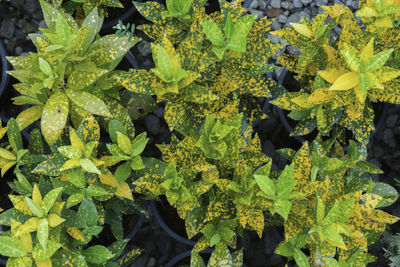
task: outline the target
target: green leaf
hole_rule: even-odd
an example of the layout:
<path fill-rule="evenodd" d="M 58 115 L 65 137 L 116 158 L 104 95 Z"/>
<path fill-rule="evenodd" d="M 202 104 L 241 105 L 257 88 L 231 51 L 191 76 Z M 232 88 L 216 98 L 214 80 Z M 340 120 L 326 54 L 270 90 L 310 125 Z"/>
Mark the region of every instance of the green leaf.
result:
<path fill-rule="evenodd" d="M 76 169 L 73 169 L 67 173 L 68 180 L 75 186 L 82 189 L 86 186 L 86 181 L 84 173 L 78 168 L 74 168 Z"/>
<path fill-rule="evenodd" d="M 325 211 L 326 207 L 325 204 L 320 196 L 317 196 L 316 211 L 316 215 L 317 223 L 320 225 L 325 217 Z"/>
<path fill-rule="evenodd" d="M 40 244 L 36 244 L 32 252 L 32 256 L 34 259 L 39 261 L 49 259 L 61 246 L 61 244 L 59 244 L 49 239 L 47 242 L 47 247 L 45 250 Z"/>
<path fill-rule="evenodd" d="M 384 183 L 376 182 L 373 186 L 372 190 L 368 190 L 368 193 L 371 193 L 376 194 L 384 198 L 379 202 L 377 206 L 378 208 L 390 206 L 392 204 L 396 201 L 398 197 L 398 193 L 396 189 L 388 184 Z"/>
<path fill-rule="evenodd" d="M 121 255 L 125 248 L 127 244 L 130 240 L 128 239 L 124 239 L 122 240 L 118 240 L 112 243 L 108 248 L 113 255 L 113 259 L 117 258 Z"/>
<path fill-rule="evenodd" d="M 106 247 L 99 245 L 94 246 L 90 247 L 81 253 L 84 255 L 87 262 L 93 263 L 95 264 L 99 264 L 103 263 L 109 259 L 110 259 L 114 256 L 113 255 Z"/>
<path fill-rule="evenodd" d="M 39 66 L 40 70 L 48 76 L 53 76 L 53 74 L 50 64 L 44 59 L 40 57 L 39 58 Z"/>
<path fill-rule="evenodd" d="M 4 159 L 15 161 L 17 159 L 15 155 L 9 151 L 3 148 L 0 148 L 0 157 Z"/>
<path fill-rule="evenodd" d="M 237 21 L 234 26 L 234 30 L 231 37 L 228 41 L 227 48 L 228 48 L 235 51 L 244 52 L 246 51 L 246 40 L 249 33 L 257 16 L 258 15 L 247 15 L 240 17 Z"/>
<path fill-rule="evenodd" d="M 356 52 L 355 52 L 351 50 L 343 50 L 339 52 L 341 53 L 341 54 L 345 60 L 346 63 L 349 68 L 350 69 L 355 72 L 359 72 L 361 63 L 359 58 L 357 56 Z"/>
<path fill-rule="evenodd" d="M 27 253 L 23 245 L 18 241 L 10 237 L 6 236 L 0 236 L 0 254 L 7 257 L 23 257 L 27 255 Z"/>
<path fill-rule="evenodd" d="M 299 267 L 310 267 L 310 265 L 306 256 L 300 249 L 295 249 L 294 252 L 294 258 Z"/>
<path fill-rule="evenodd" d="M 27 197 L 25 197 L 27 204 L 30 209 L 36 216 L 40 218 L 44 216 L 44 212 L 42 208 L 34 201 L 31 199 Z"/>
<path fill-rule="evenodd" d="M 359 76 L 359 80 L 362 93 L 365 94 L 367 93 L 370 87 L 370 78 L 368 74 L 366 73 L 361 73 L 360 71 Z"/>
<path fill-rule="evenodd" d="M 335 222 L 340 218 L 341 212 L 341 208 L 339 203 L 336 199 L 335 202 L 333 206 L 329 211 L 325 218 L 323 219 L 322 224 L 326 226 L 327 225 L 329 225 Z"/>
<path fill-rule="evenodd" d="M 117 142 L 119 147 L 125 154 L 130 155 L 131 155 L 132 149 L 132 144 L 129 138 L 125 135 L 120 132 L 117 132 Z"/>
<path fill-rule="evenodd" d="M 290 165 L 285 167 L 285 168 L 279 177 L 277 181 L 276 188 L 279 198 L 286 199 L 288 196 L 292 191 L 297 181 L 294 177 L 294 165 L 292 164 Z"/>
<path fill-rule="evenodd" d="M 12 118 L 8 121 L 7 126 L 7 134 L 9 142 L 14 151 L 17 151 L 23 149 L 22 136 L 21 138 L 20 130 L 18 124 L 18 122 L 13 118 Z"/>
<path fill-rule="evenodd" d="M 131 172 L 131 167 L 130 162 L 126 162 L 122 164 L 121 164 L 116 170 L 114 175 L 120 185 L 122 183 L 130 176 Z"/>
<path fill-rule="evenodd" d="M 9 267 L 32 267 L 32 258 L 28 256 L 29 257 L 8 258 L 6 266 Z"/>
<path fill-rule="evenodd" d="M 220 234 L 216 233 L 211 237 L 209 246 L 212 247 L 221 241 L 221 237 Z"/>
<path fill-rule="evenodd" d="M 386 62 L 389 58 L 392 53 L 393 53 L 394 49 L 393 48 L 389 48 L 391 49 L 385 50 L 375 55 L 367 61 L 365 69 L 366 72 L 370 72 L 375 71 L 381 68 Z"/>
<path fill-rule="evenodd" d="M 83 159 L 80 159 L 80 164 L 82 168 L 86 171 L 90 173 L 101 174 L 101 173 L 94 163 L 89 159 L 85 158 L 81 158 Z"/>
<path fill-rule="evenodd" d="M 173 65 L 170 56 L 166 50 L 160 45 L 157 45 L 156 64 L 157 68 L 161 73 L 167 80 L 168 81 L 172 80 L 173 76 Z"/>
<path fill-rule="evenodd" d="M 86 223 L 86 225 L 91 226 L 96 225 L 97 223 L 98 218 L 97 217 L 98 215 L 96 207 L 92 200 L 85 198 L 82 202 L 78 209 L 78 216 L 83 223 Z"/>
<path fill-rule="evenodd" d="M 146 132 L 143 132 L 135 138 L 132 142 L 132 149 L 130 153 L 133 157 L 140 155 L 144 150 L 146 146 L 149 139 L 147 138 L 146 137 Z"/>
<path fill-rule="evenodd" d="M 274 203 L 274 207 L 275 211 L 279 214 L 286 220 L 287 220 L 292 205 L 291 201 L 283 199 L 277 199 Z"/>
<path fill-rule="evenodd" d="M 119 132 L 123 134 L 124 135 L 128 136 L 128 135 L 124 126 L 120 121 L 113 119 L 109 122 L 108 128 L 109 134 L 111 139 L 113 143 L 117 143 L 117 132 Z"/>
<path fill-rule="evenodd" d="M 68 197 L 67 202 L 67 208 L 69 208 L 77 204 L 82 202 L 83 201 L 85 197 L 85 193 L 79 192 L 81 193 L 75 193 Z"/>
<path fill-rule="evenodd" d="M 95 197 L 100 196 L 104 196 L 109 194 L 106 190 L 99 186 L 90 185 L 86 190 L 86 193 L 90 196 Z"/>
<path fill-rule="evenodd" d="M 47 243 L 49 235 L 48 222 L 46 218 L 44 218 L 39 221 L 39 222 L 37 230 L 37 237 L 39 242 L 45 251 L 46 249 L 47 251 Z"/>
<path fill-rule="evenodd" d="M 78 106 L 93 114 L 106 117 L 113 117 L 107 107 L 101 99 L 87 92 L 83 91 L 70 90 L 66 90 L 66 92 L 68 96 L 71 100 L 73 102 Z"/>
<path fill-rule="evenodd" d="M 276 189 L 275 186 L 274 182 L 267 176 L 263 175 L 254 175 L 254 177 L 258 185 L 263 192 L 269 197 L 273 199 L 275 196 Z"/>
<path fill-rule="evenodd" d="M 60 146 L 62 147 L 58 147 L 57 149 L 63 156 L 68 158 L 71 159 L 80 159 L 82 156 L 82 152 L 78 149 L 72 146 Z"/>
<path fill-rule="evenodd" d="M 63 188 L 61 187 L 51 190 L 44 198 L 43 201 L 43 207 L 45 214 L 47 214 L 53 206 L 61 192 L 63 191 Z"/>
<path fill-rule="evenodd" d="M 332 242 L 330 243 L 340 248 L 345 249 L 346 247 L 342 236 L 333 229 L 328 227 L 329 228 L 324 228 L 319 234 L 326 239 L 327 239 Z"/>
<path fill-rule="evenodd" d="M 206 20 L 208 21 L 203 21 L 202 20 L 201 25 L 205 32 L 207 36 L 207 37 L 213 45 L 220 47 L 224 47 L 225 45 L 225 39 L 223 34 L 220 28 L 217 23 L 211 20 Z"/>
<path fill-rule="evenodd" d="M 89 29 L 88 30 L 83 41 L 81 49 L 81 55 L 83 55 L 90 46 L 95 38 L 96 35 L 99 31 L 101 27 L 102 23 L 98 15 L 98 11 L 96 6 L 85 18 L 83 22 L 81 27 L 83 28 L 87 27 Z"/>
<path fill-rule="evenodd" d="M 68 116 L 69 112 L 69 104 L 67 96 L 61 92 L 57 92 L 50 96 L 46 103 L 44 107 L 42 116 L 41 121 L 41 129 L 44 137 L 48 144 L 51 145 L 59 138 L 67 121 Z"/>
<path fill-rule="evenodd" d="M 143 163 L 142 158 L 140 156 L 136 156 L 134 157 L 133 157 L 130 163 L 130 166 L 132 170 L 140 170 L 144 168 L 145 167 Z"/>

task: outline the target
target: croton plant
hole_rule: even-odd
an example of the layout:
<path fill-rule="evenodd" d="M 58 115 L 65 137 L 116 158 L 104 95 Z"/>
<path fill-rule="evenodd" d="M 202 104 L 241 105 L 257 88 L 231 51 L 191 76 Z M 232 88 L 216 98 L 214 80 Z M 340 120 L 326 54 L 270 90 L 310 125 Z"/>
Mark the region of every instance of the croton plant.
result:
<path fill-rule="evenodd" d="M 0 255 L 8 257 L 7 266 L 130 266 L 142 250 L 127 244 L 123 219 L 134 221 L 137 215 L 146 214 L 143 199 L 162 199 L 173 207 L 185 224 L 187 237 L 197 242 L 192 251 L 190 265 L 196 267 L 206 266 L 199 253 L 210 246 L 214 249 L 207 267 L 243 266 L 243 249 L 237 241 L 245 231 L 255 231 L 260 238 L 266 225 L 282 226 L 284 230 L 284 239 L 274 252 L 296 262 L 298 266 L 364 266 L 375 259 L 368 251 L 368 246 L 376 242 L 389 225 L 399 219 L 379 209 L 395 203 L 399 193 L 390 185 L 373 181 L 370 175 L 383 173 L 380 169 L 368 162 L 366 145 L 374 125 L 373 103 L 378 101 L 400 104 L 399 78 L 400 74 L 399 34 L 400 2 L 395 0 L 362 0 L 357 15 L 366 27 L 360 27 L 349 8 L 339 5 L 323 7 L 326 12 L 311 20 L 305 18 L 291 27 L 272 32 L 269 18 L 258 19 L 241 6 L 243 1 L 219 1 L 220 11 L 206 13 L 206 0 L 166 0 L 164 5 L 155 1 L 133 2 L 138 11 L 151 23 L 136 27 L 153 40 L 151 44 L 154 69 L 115 70 L 125 55 L 140 39 L 120 34 L 121 29 L 135 28 L 121 25 L 119 33 L 99 36 L 105 7 L 121 6 L 119 1 L 40 1 L 47 26 L 40 34 L 29 35 L 38 51 L 27 56 L 8 58 L 15 69 L 8 73 L 20 81 L 13 86 L 21 95 L 13 99 L 16 104 L 29 104 L 28 108 L 0 127 L 0 168 L 11 189 L 9 197 L 13 206 L 1 213 Z M 252 129 L 252 122 L 265 117 L 258 103 L 259 98 L 275 98 L 272 103 L 291 112 L 288 117 L 300 121 L 292 134 L 303 135 L 316 129 L 316 139 L 303 143 L 298 152 L 288 147 L 277 151 L 290 162 L 282 169 L 274 168 L 271 159 L 262 153 L 259 137 Z M 136 106 L 155 108 L 154 100 L 165 103 L 165 119 L 173 135 L 170 143 L 157 144 L 163 158 L 140 157 L 149 141 L 146 133 L 136 133 L 133 121 L 138 118 Z M 265 74 L 279 67 L 267 63 L 284 46 L 268 41 L 271 33 L 300 48 L 300 54 L 277 57 L 284 68 L 295 74 L 302 90 L 284 89 Z M 41 128 L 31 130 L 29 141 L 22 139 L 20 131 L 39 120 Z M 101 237 L 105 230 L 112 233 L 114 241 L 107 244 Z M 330 31 L 339 26 L 343 29 L 337 38 Z M 346 135 L 346 129 L 352 133 L 355 140 Z"/>

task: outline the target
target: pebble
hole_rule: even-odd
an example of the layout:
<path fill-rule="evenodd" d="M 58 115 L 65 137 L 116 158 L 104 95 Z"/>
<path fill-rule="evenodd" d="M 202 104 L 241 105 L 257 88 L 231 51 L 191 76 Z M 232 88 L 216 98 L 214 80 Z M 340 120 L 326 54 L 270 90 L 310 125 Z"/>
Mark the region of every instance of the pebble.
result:
<path fill-rule="evenodd" d="M 310 15 L 306 12 L 304 11 L 300 11 L 302 12 L 297 12 L 290 15 L 287 20 L 286 22 L 287 26 L 291 25 L 288 23 L 299 23 L 301 18 L 301 17 L 306 16 L 304 17 L 310 18 Z"/>
<path fill-rule="evenodd" d="M 14 18 L 7 18 L 3 20 L 3 21 L 0 28 L 0 36 L 8 39 L 12 38 L 15 31 L 16 19 Z"/>
<path fill-rule="evenodd" d="M 272 0 L 271 3 L 271 7 L 273 8 L 277 8 L 277 9 L 281 8 L 281 1 L 279 0 Z"/>
<path fill-rule="evenodd" d="M 258 15 L 257 18 L 258 19 L 262 17 L 263 17 L 264 13 L 265 12 L 255 9 L 251 9 L 250 12 L 251 14 L 255 14 Z"/>
<path fill-rule="evenodd" d="M 387 127 L 389 127 L 390 128 L 395 126 L 398 119 L 398 115 L 396 114 L 392 114 L 388 116 L 385 123 Z"/>
<path fill-rule="evenodd" d="M 281 26 L 278 20 L 274 20 L 272 24 L 273 31 L 274 29 L 275 31 L 281 29 Z"/>
<path fill-rule="evenodd" d="M 20 55 L 24 52 L 23 51 L 22 47 L 18 46 L 15 48 L 15 54 L 19 56 Z"/>
<path fill-rule="evenodd" d="M 144 41 L 140 42 L 137 46 L 138 52 L 144 57 L 145 57 L 151 54 L 152 52 L 151 45 L 150 43 L 146 41 Z"/>
<path fill-rule="evenodd" d="M 258 5 L 259 3 L 259 7 L 258 8 L 262 10 L 265 10 L 267 6 L 267 3 L 264 1 L 259 1 Z"/>
<path fill-rule="evenodd" d="M 305 6 L 310 4 L 313 0 L 300 0 L 303 5 Z"/>
<path fill-rule="evenodd" d="M 254 9 L 258 8 L 259 4 L 260 3 L 256 0 L 253 0 L 249 7 L 250 9 Z"/>
<path fill-rule="evenodd" d="M 270 10 L 266 11 L 266 16 L 269 18 L 273 18 L 279 16 L 281 14 L 282 10 L 278 8 L 274 8 L 272 9 L 268 9 Z"/>
<path fill-rule="evenodd" d="M 286 15 L 282 14 L 278 16 L 277 19 L 278 22 L 283 24 L 287 22 L 288 18 Z"/>
<path fill-rule="evenodd" d="M 289 2 L 288 1 L 284 1 L 281 3 L 281 7 L 285 9 L 289 9 Z"/>
<path fill-rule="evenodd" d="M 294 9 L 295 8 L 302 8 L 302 4 L 300 0 L 293 0 Z"/>

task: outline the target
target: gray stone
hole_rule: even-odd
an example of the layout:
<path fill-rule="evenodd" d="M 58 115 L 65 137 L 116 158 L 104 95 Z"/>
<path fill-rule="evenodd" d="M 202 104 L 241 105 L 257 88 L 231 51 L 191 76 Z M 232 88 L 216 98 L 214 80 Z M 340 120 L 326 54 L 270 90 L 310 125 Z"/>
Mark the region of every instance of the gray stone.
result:
<path fill-rule="evenodd" d="M 160 130 L 160 119 L 156 116 L 152 114 L 151 114 L 145 117 L 145 125 L 147 129 L 151 134 L 155 135 L 159 134 Z"/>
<path fill-rule="evenodd" d="M 395 126 L 398 119 L 398 115 L 396 114 L 392 114 L 388 116 L 385 123 L 387 127 L 391 127 L 390 128 Z"/>
<path fill-rule="evenodd" d="M 310 18 L 310 16 L 307 12 L 303 11 L 299 12 L 294 13 L 288 17 L 286 24 L 288 24 L 285 26 L 289 26 L 289 23 L 299 23 L 299 22 L 301 18 L 301 17 L 306 16 L 304 17 Z"/>
<path fill-rule="evenodd" d="M 151 54 L 152 52 L 151 45 L 150 43 L 146 41 L 143 41 L 138 44 L 138 52 L 144 57 L 145 57 Z"/>
<path fill-rule="evenodd" d="M 259 1 L 259 7 L 257 7 L 261 10 L 265 10 L 267 7 L 267 3 L 264 1 L 266 0 L 262 1 Z"/>
<path fill-rule="evenodd" d="M 145 267 L 146 265 L 147 260 L 147 256 L 143 254 L 141 255 L 135 260 L 134 265 L 136 267 Z"/>
<path fill-rule="evenodd" d="M 22 28 L 23 32 L 27 34 L 30 33 L 36 32 L 38 28 L 37 29 L 37 25 L 33 23 L 28 21 L 28 22 L 25 23 Z"/>
<path fill-rule="evenodd" d="M 343 5 L 345 5 L 339 0 L 334 0 L 334 4 Z"/>
<path fill-rule="evenodd" d="M 274 8 L 281 8 L 281 1 L 279 0 L 272 0 L 271 3 L 271 7 Z"/>
<path fill-rule="evenodd" d="M 13 35 L 15 31 L 15 26 L 16 20 L 15 18 L 9 19 L 11 18 L 8 18 L 4 19 L 1 25 L 0 30 L 0 36 L 6 38 L 10 39 Z"/>
<path fill-rule="evenodd" d="M 322 6 L 327 4 L 328 2 L 328 0 L 316 0 L 316 2 L 315 2 L 317 6 Z"/>
<path fill-rule="evenodd" d="M 18 56 L 22 54 L 23 52 L 23 51 L 22 47 L 18 46 L 15 48 L 15 54 Z"/>
<path fill-rule="evenodd" d="M 394 126 L 393 131 L 395 135 L 400 135 L 400 126 L 399 127 L 395 127 Z"/>
<path fill-rule="evenodd" d="M 390 128 L 386 128 L 383 133 L 383 142 L 388 145 L 392 147 L 395 147 L 396 145 L 396 141 L 394 140 L 394 136 L 393 132 Z"/>
<path fill-rule="evenodd" d="M 376 144 L 373 148 L 373 154 L 375 158 L 381 158 L 384 154 L 385 153 L 383 148 L 381 146 L 377 145 Z"/>
<path fill-rule="evenodd" d="M 281 26 L 279 22 L 277 21 L 279 20 L 274 20 L 272 24 L 272 26 L 273 30 L 277 30 L 281 29 Z"/>
<path fill-rule="evenodd" d="M 26 0 L 24 4 L 24 11 L 30 14 L 34 13 L 36 9 L 37 5 L 37 1 Z"/>
<path fill-rule="evenodd" d="M 259 10 L 253 9 L 251 9 L 250 12 L 251 14 L 255 14 L 258 15 L 257 18 L 258 19 L 262 17 L 263 17 L 264 13 L 264 12 Z"/>
<path fill-rule="evenodd" d="M 275 43 L 279 43 L 280 42 L 280 38 L 274 35 L 270 34 L 268 34 L 268 38 L 271 42 Z"/>
<path fill-rule="evenodd" d="M 300 49 L 296 47 L 292 46 L 288 46 L 287 49 L 288 53 L 292 55 L 298 55 L 300 53 Z"/>
<path fill-rule="evenodd" d="M 38 25 L 38 28 L 46 28 L 47 26 L 45 21 L 43 20 L 41 20 Z"/>
<path fill-rule="evenodd" d="M 253 0 L 249 7 L 250 9 L 254 9 L 258 8 L 259 4 L 260 3 L 256 0 Z"/>
<path fill-rule="evenodd" d="M 294 9 L 295 8 L 301 8 L 302 6 L 302 4 L 300 0 L 293 0 Z"/>
<path fill-rule="evenodd" d="M 281 3 L 281 7 L 285 9 L 289 9 L 289 2 L 288 1 L 284 1 Z"/>
<path fill-rule="evenodd" d="M 147 261 L 146 267 L 152 267 L 156 266 L 156 259 L 152 257 L 151 257 L 148 262 Z"/>
<path fill-rule="evenodd" d="M 359 8 L 359 0 L 353 0 L 352 3 L 351 7 L 355 10 L 358 10 Z"/>
<path fill-rule="evenodd" d="M 287 22 L 288 18 L 286 15 L 282 14 L 278 16 L 277 19 L 278 22 L 283 24 Z"/>
<path fill-rule="evenodd" d="M 303 5 L 305 6 L 310 4 L 313 0 L 300 0 Z"/>

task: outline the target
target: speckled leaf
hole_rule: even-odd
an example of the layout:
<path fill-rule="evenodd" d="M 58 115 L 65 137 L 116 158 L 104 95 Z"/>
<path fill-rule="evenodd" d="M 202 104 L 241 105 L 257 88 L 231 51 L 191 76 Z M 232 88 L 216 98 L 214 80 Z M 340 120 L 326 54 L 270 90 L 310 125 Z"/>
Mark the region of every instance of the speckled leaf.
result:
<path fill-rule="evenodd" d="M 32 170 L 33 173 L 42 174 L 50 176 L 59 176 L 63 173 L 60 170 L 63 165 L 65 161 L 63 156 L 59 154 L 54 154 L 56 155 L 52 155 L 48 156 L 48 159 L 42 162 L 36 166 L 34 170 Z"/>
<path fill-rule="evenodd" d="M 50 239 L 47 242 L 47 248 L 45 249 L 44 250 L 40 244 L 36 244 L 32 252 L 32 257 L 36 260 L 45 260 L 50 258 L 61 246 L 61 244 L 59 244 L 56 242 Z"/>
<path fill-rule="evenodd" d="M 97 8 L 94 8 L 86 17 L 82 23 L 81 28 L 88 27 L 88 30 L 83 41 L 81 49 L 81 54 L 85 53 L 95 38 L 96 35 L 99 31 L 101 27 L 101 21 L 99 17 Z"/>
<path fill-rule="evenodd" d="M 47 243 L 49 235 L 49 231 L 48 222 L 46 218 L 42 218 L 44 219 L 41 219 L 38 225 L 37 232 L 37 237 L 40 244 L 45 251 L 47 248 Z"/>
<path fill-rule="evenodd" d="M 7 267 L 31 267 L 33 263 L 31 257 L 19 257 L 17 258 L 9 258 L 7 261 Z"/>
<path fill-rule="evenodd" d="M 304 119 L 298 123 L 290 134 L 290 136 L 299 136 L 306 135 L 310 133 L 317 127 L 317 123 L 316 119 Z"/>
<path fill-rule="evenodd" d="M 22 257 L 26 255 L 27 255 L 27 253 L 23 245 L 18 241 L 10 237 L 6 236 L 0 236 L 0 254 L 1 254 L 7 257 Z"/>
<path fill-rule="evenodd" d="M 80 164 L 82 168 L 86 171 L 90 173 L 101 174 L 100 170 L 96 167 L 96 166 L 91 160 L 86 158 L 82 158 L 81 160 L 80 158 Z"/>
<path fill-rule="evenodd" d="M 21 136 L 19 127 L 17 122 L 16 119 L 12 118 L 8 121 L 7 126 L 7 134 L 9 141 L 10 144 L 14 151 L 17 151 L 23 149 L 22 137 Z"/>
<path fill-rule="evenodd" d="M 150 1 L 142 3 L 138 2 L 133 2 L 139 13 L 143 16 L 148 20 L 156 24 L 162 22 L 163 20 L 162 15 L 161 15 L 163 11 L 167 11 L 164 6 L 159 3 L 155 1 Z"/>
<path fill-rule="evenodd" d="M 95 96 L 89 93 L 84 91 L 80 91 L 66 90 L 66 92 L 69 98 L 78 106 L 84 109 L 92 114 L 108 117 L 112 117 L 112 115 L 109 111 L 107 107 L 102 100 Z"/>
<path fill-rule="evenodd" d="M 26 109 L 18 114 L 17 118 L 16 119 L 18 123 L 20 131 L 21 130 L 22 130 L 36 121 L 42 116 L 43 106 L 39 105 L 37 105 Z"/>
<path fill-rule="evenodd" d="M 381 207 L 385 207 L 389 206 L 395 202 L 397 202 L 396 201 L 398 197 L 398 193 L 395 188 L 394 188 L 388 184 L 377 182 L 379 183 L 375 183 L 372 189 L 371 193 L 377 194 L 383 198 L 379 203 L 377 206 L 378 208 Z"/>
<path fill-rule="evenodd" d="M 53 206 L 61 192 L 64 190 L 62 189 L 64 188 L 60 187 L 52 190 L 48 193 L 46 195 L 43 199 L 43 203 L 42 206 L 44 210 L 45 213 L 48 213 Z"/>
<path fill-rule="evenodd" d="M 105 247 L 100 245 L 97 245 L 90 247 L 82 252 L 82 253 L 85 257 L 86 261 L 91 263 L 98 264 L 104 263 L 104 262 L 113 257 L 113 254 Z"/>
<path fill-rule="evenodd" d="M 96 225 L 97 223 L 97 210 L 95 205 L 91 199 L 85 198 L 82 202 L 78 209 L 78 216 L 86 225 L 91 226 Z"/>
<path fill-rule="evenodd" d="M 52 145 L 58 138 L 61 134 L 64 127 L 67 121 L 68 116 L 69 112 L 69 104 L 67 96 L 63 92 L 58 92 L 50 96 L 45 105 L 43 111 L 41 122 L 41 127 L 43 135 L 48 144 Z"/>
<path fill-rule="evenodd" d="M 293 254 L 294 256 L 294 258 L 299 267 L 310 267 L 310 265 L 305 254 L 299 249 L 295 249 Z"/>
<path fill-rule="evenodd" d="M 81 140 L 85 143 L 87 143 L 91 141 L 99 141 L 100 137 L 100 127 L 98 123 L 93 116 L 89 116 L 84 118 L 84 119 L 79 126 L 77 130 L 77 134 Z"/>

